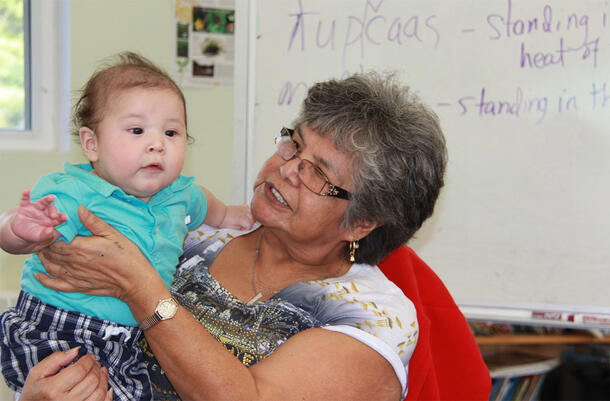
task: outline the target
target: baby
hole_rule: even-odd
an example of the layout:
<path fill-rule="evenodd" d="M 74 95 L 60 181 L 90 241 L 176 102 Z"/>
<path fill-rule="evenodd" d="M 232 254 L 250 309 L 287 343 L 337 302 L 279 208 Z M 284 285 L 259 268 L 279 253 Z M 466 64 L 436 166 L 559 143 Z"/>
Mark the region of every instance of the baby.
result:
<path fill-rule="evenodd" d="M 75 236 L 92 234 L 79 222 L 77 211 L 79 205 L 84 205 L 135 242 L 170 287 L 187 231 L 204 223 L 219 227 L 245 229 L 252 227 L 253 221 L 248 206 L 227 206 L 204 188 L 194 184 L 193 179 L 181 175 L 188 138 L 185 101 L 182 92 L 168 75 L 145 58 L 133 53 L 121 53 L 116 63 L 98 71 L 89 79 L 75 107 L 74 119 L 83 153 L 91 163 L 76 165 L 64 164 L 65 173 L 52 173 L 41 178 L 31 191 L 24 190 L 17 212 L 0 226 L 0 247 L 11 253 L 34 253 L 58 239 L 70 242 Z M 55 291 L 42 286 L 34 275 L 45 270 L 37 256 L 33 255 L 25 262 L 18 304 L 2 315 L 0 331 L 2 372 L 10 388 L 20 391 L 30 369 L 42 359 L 53 352 L 81 346 L 80 353 L 94 353 L 108 372 L 115 399 L 140 400 L 152 398 L 147 368 L 140 363 L 138 341 L 143 337 L 127 305 L 118 299 Z"/>

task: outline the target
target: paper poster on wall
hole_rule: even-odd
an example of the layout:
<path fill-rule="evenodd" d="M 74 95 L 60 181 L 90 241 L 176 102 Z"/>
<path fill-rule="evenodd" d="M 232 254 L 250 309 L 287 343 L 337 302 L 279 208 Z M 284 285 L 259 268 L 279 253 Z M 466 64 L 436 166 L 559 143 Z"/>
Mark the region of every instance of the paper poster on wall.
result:
<path fill-rule="evenodd" d="M 234 60 L 235 0 L 175 0 L 175 41 L 174 57 L 175 61 L 173 75 L 180 86 L 187 87 L 231 86 L 233 82 Z"/>

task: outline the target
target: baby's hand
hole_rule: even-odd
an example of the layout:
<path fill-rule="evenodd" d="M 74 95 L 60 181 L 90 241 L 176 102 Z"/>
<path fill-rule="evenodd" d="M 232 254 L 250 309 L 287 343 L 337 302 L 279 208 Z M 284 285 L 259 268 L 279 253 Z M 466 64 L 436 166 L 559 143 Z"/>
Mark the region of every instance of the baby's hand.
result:
<path fill-rule="evenodd" d="M 48 195 L 40 199 L 33 204 L 30 200 L 30 189 L 25 189 L 22 194 L 19 206 L 10 226 L 14 235 L 26 243 L 33 244 L 43 244 L 47 245 L 59 238 L 59 234 L 55 230 L 55 226 L 67 221 L 67 217 L 64 213 L 59 213 L 57 208 L 51 204 L 55 199 L 55 195 Z"/>
<path fill-rule="evenodd" d="M 242 230 L 246 230 L 251 228 L 254 223 L 250 208 L 246 203 L 241 205 L 235 205 L 227 206 L 226 214 L 220 226 L 222 228 L 232 228 Z"/>

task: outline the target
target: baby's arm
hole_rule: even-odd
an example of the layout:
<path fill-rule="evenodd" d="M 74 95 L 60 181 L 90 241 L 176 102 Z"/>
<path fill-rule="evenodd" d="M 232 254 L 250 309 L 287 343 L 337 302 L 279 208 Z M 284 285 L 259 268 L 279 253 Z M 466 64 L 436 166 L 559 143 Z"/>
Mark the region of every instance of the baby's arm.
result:
<path fill-rule="evenodd" d="M 222 201 L 217 198 L 208 190 L 202 186 L 207 202 L 207 212 L 203 223 L 212 226 L 224 228 L 232 228 L 242 230 L 246 230 L 251 228 L 254 222 L 249 206 L 245 204 L 241 205 L 235 205 L 227 206 Z"/>
<path fill-rule="evenodd" d="M 55 195 L 49 195 L 45 196 L 33 204 L 30 200 L 30 189 L 25 189 L 22 194 L 19 206 L 17 210 L 4 215 L 0 220 L 0 247 L 7 252 L 15 254 L 24 254 L 36 252 L 57 240 L 60 236 L 54 227 L 66 221 L 67 217 L 64 213 L 59 213 L 56 207 L 51 204 L 55 199 Z"/>

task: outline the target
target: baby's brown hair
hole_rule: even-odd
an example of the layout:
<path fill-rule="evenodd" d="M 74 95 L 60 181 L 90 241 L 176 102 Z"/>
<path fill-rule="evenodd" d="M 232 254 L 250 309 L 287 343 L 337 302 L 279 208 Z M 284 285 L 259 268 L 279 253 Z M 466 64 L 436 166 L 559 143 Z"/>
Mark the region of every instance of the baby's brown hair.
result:
<path fill-rule="evenodd" d="M 133 52 L 122 52 L 115 56 L 116 62 L 104 65 L 93 74 L 81 90 L 81 94 L 74 107 L 73 116 L 73 135 L 79 138 L 79 129 L 85 126 L 96 132 L 97 126 L 104 116 L 104 112 L 112 94 L 122 90 L 138 87 L 162 89 L 168 89 L 176 93 L 180 98 L 183 104 L 185 125 L 187 120 L 185 99 L 181 90 L 168 74 L 145 57 Z M 193 139 L 187 135 L 188 139 Z"/>

